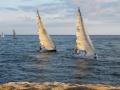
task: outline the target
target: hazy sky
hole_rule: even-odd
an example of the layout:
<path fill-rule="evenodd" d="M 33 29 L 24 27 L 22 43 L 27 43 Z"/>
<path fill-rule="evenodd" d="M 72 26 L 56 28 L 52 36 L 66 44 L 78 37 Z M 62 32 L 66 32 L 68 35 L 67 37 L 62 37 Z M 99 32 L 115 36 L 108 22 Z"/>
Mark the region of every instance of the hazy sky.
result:
<path fill-rule="evenodd" d="M 38 9 L 40 13 L 40 15 L 48 33 L 51 34 L 75 34 L 76 26 L 76 19 L 75 14 L 77 10 L 77 7 L 80 7 L 83 17 L 86 30 L 90 33 L 88 34 L 116 34 L 120 35 L 120 0 L 0 0 L 0 33 L 3 32 L 6 34 L 12 34 L 12 29 L 15 29 L 17 34 L 37 34 L 35 19 L 36 15 L 36 9 Z"/>

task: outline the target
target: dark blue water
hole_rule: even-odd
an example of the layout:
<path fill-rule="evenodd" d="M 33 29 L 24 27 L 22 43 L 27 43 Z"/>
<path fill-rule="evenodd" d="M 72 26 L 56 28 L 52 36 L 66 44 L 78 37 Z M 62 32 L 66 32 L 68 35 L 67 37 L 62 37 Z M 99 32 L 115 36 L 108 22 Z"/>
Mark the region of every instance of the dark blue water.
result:
<path fill-rule="evenodd" d="M 94 45 L 96 49 L 96 51 L 99 57 L 98 60 L 92 60 L 78 59 L 73 57 L 71 52 L 75 42 L 75 37 L 73 36 L 52 36 L 58 50 L 58 52 L 56 53 L 40 53 L 38 52 L 39 48 L 38 37 L 36 36 L 17 36 L 17 39 L 13 39 L 12 36 L 7 36 L 4 38 L 0 38 L 0 83 L 4 83 L 14 81 L 22 81 L 37 82 L 56 81 L 61 82 L 78 83 L 82 84 L 87 83 L 100 83 L 116 85 L 120 85 L 120 36 L 91 36 Z"/>

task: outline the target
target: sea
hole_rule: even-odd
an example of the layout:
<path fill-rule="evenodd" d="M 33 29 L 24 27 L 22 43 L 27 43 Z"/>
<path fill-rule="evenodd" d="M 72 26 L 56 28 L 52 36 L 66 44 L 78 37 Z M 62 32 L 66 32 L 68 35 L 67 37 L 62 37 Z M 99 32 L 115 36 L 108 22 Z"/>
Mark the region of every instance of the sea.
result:
<path fill-rule="evenodd" d="M 82 59 L 74 57 L 72 51 L 75 45 L 75 36 L 71 35 L 53 35 L 52 38 L 56 46 L 57 50 L 57 52 L 49 53 L 40 53 L 39 50 L 39 43 L 38 36 L 36 35 L 17 35 L 15 40 L 11 35 L 8 35 L 3 38 L 0 38 L 0 82 L 1 84 L 9 82 L 59 82 L 68 83 L 89 84 L 108 84 L 118 86 L 120 85 L 120 37 L 119 35 L 115 36 L 109 35 L 96 35 L 90 36 L 96 51 L 98 58 L 96 59 Z"/>

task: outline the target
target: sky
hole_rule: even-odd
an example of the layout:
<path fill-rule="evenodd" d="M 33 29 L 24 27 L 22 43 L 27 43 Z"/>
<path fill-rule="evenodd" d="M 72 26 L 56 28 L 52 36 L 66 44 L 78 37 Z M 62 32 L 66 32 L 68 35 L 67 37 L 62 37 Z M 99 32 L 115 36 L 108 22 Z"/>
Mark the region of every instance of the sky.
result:
<path fill-rule="evenodd" d="M 76 16 L 77 8 L 79 7 L 81 10 L 84 22 L 85 29 L 87 30 L 90 35 L 120 35 L 120 0 L 0 0 L 0 33 L 3 32 L 6 34 L 12 34 L 12 30 L 15 29 L 17 34 L 22 35 L 30 35 L 37 34 L 36 21 L 35 23 L 36 11 L 38 9 L 43 22 L 46 29 L 49 34 L 54 35 L 74 35 L 76 30 Z"/>

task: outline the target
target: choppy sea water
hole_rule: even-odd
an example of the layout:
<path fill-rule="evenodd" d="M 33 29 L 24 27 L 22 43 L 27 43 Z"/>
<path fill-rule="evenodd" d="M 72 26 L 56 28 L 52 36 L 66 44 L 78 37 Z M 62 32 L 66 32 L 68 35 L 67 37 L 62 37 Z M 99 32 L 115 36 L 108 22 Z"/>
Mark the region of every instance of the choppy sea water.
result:
<path fill-rule="evenodd" d="M 52 36 L 53 39 L 56 45 L 58 52 L 54 53 L 41 53 L 37 50 L 39 50 L 39 46 L 38 37 L 36 36 L 30 35 L 32 36 L 23 35 L 25 36 L 17 36 L 17 39 L 13 39 L 12 36 L 5 36 L 4 38 L 0 38 L 0 83 L 12 82 L 12 81 L 16 82 L 20 81 L 39 82 L 50 82 L 54 81 L 63 82 L 75 83 L 84 84 L 89 83 L 87 84 L 98 83 L 103 84 L 120 85 L 120 36 L 91 36 L 94 46 L 98 55 L 98 59 L 97 60 L 83 59 L 74 58 L 72 55 L 72 50 L 74 47 L 75 40 L 75 36 Z"/>

